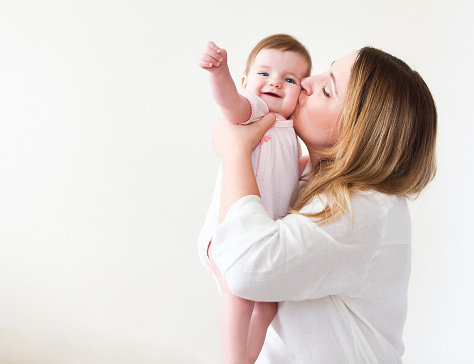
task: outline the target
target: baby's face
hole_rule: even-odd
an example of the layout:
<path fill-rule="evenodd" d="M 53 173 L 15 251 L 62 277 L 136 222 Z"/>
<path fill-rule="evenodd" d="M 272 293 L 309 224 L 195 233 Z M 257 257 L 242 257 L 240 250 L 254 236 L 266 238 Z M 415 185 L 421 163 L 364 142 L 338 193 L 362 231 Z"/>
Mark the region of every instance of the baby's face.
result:
<path fill-rule="evenodd" d="M 247 75 L 243 77 L 242 82 L 243 88 L 250 90 L 265 101 L 268 106 L 270 111 L 277 113 L 287 118 L 292 114 L 296 106 L 301 89 L 301 79 L 305 76 L 308 66 L 307 62 L 303 56 L 297 53 L 290 51 L 283 51 L 272 49 L 262 49 L 257 55 Z"/>

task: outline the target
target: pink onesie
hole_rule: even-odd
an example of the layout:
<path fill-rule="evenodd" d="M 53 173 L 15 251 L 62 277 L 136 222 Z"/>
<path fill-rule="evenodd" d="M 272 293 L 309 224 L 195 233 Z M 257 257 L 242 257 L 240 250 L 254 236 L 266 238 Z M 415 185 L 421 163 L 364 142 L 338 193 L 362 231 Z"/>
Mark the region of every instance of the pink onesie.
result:
<path fill-rule="evenodd" d="M 296 195 L 299 176 L 299 159 L 301 155 L 301 150 L 293 126 L 293 121 L 286 119 L 276 113 L 276 121 L 273 127 L 268 130 L 252 153 L 252 163 L 263 205 L 270 216 L 275 220 L 285 216 Z M 209 269 L 207 254 L 208 246 L 217 227 L 220 203 L 222 176 L 222 169 L 219 165 L 217 180 L 211 203 L 203 226 L 198 239 L 198 251 L 201 261 L 205 267 Z M 265 102 L 250 91 L 240 90 L 240 94 L 247 98 L 251 106 L 252 113 L 250 119 L 243 124 L 247 124 L 258 120 L 270 111 Z"/>

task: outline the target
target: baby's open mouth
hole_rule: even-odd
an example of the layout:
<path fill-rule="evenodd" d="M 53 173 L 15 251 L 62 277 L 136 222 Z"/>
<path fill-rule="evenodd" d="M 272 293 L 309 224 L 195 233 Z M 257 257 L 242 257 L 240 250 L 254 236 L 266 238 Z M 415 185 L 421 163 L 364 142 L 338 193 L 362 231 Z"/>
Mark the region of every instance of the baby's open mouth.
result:
<path fill-rule="evenodd" d="M 268 92 L 266 92 L 262 94 L 270 96 L 273 97 L 280 98 L 282 97 L 274 93 Z"/>

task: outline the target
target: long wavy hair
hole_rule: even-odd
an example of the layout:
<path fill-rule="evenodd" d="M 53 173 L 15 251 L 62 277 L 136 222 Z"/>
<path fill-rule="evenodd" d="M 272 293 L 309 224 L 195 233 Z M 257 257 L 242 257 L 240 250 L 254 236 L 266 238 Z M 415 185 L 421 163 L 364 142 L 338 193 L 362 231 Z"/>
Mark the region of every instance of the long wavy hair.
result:
<path fill-rule="evenodd" d="M 339 126 L 341 135 L 337 143 L 325 153 L 325 157 L 306 175 L 302 177 L 305 183 L 291 212 L 298 213 L 316 196 L 321 196 L 326 208 L 316 213 L 303 213 L 303 215 L 317 218 L 320 223 L 328 223 L 337 219 L 347 210 L 351 211 L 351 196 L 358 191 L 374 190 L 387 194 L 416 198 L 436 174 L 435 150 L 436 146 L 437 114 L 434 100 L 426 84 L 419 74 L 398 58 L 372 47 L 365 47 L 360 50 L 352 69 L 346 97 L 343 104 Z"/>

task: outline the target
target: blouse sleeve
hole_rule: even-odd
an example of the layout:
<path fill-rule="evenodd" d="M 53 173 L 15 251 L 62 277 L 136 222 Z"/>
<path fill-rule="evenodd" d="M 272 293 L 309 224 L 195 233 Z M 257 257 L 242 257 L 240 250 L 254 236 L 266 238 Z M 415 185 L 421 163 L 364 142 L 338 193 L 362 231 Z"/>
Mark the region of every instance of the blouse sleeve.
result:
<path fill-rule="evenodd" d="M 226 218 L 215 233 L 211 246 L 212 257 L 223 275 L 231 292 L 241 297 L 255 301 L 278 301 L 314 299 L 334 294 L 343 294 L 354 295 L 360 292 L 367 272 L 375 260 L 384 229 L 383 210 L 380 204 L 368 198 L 361 198 L 353 202 L 354 223 L 351 228 L 351 217 L 349 213 L 331 224 L 320 226 L 311 219 L 298 214 L 291 214 L 280 220 L 275 221 L 270 218 L 263 207 L 258 196 L 246 196 L 237 201 L 228 212 Z M 322 208 L 321 202 L 316 199 L 307 207 L 311 212 Z"/>

